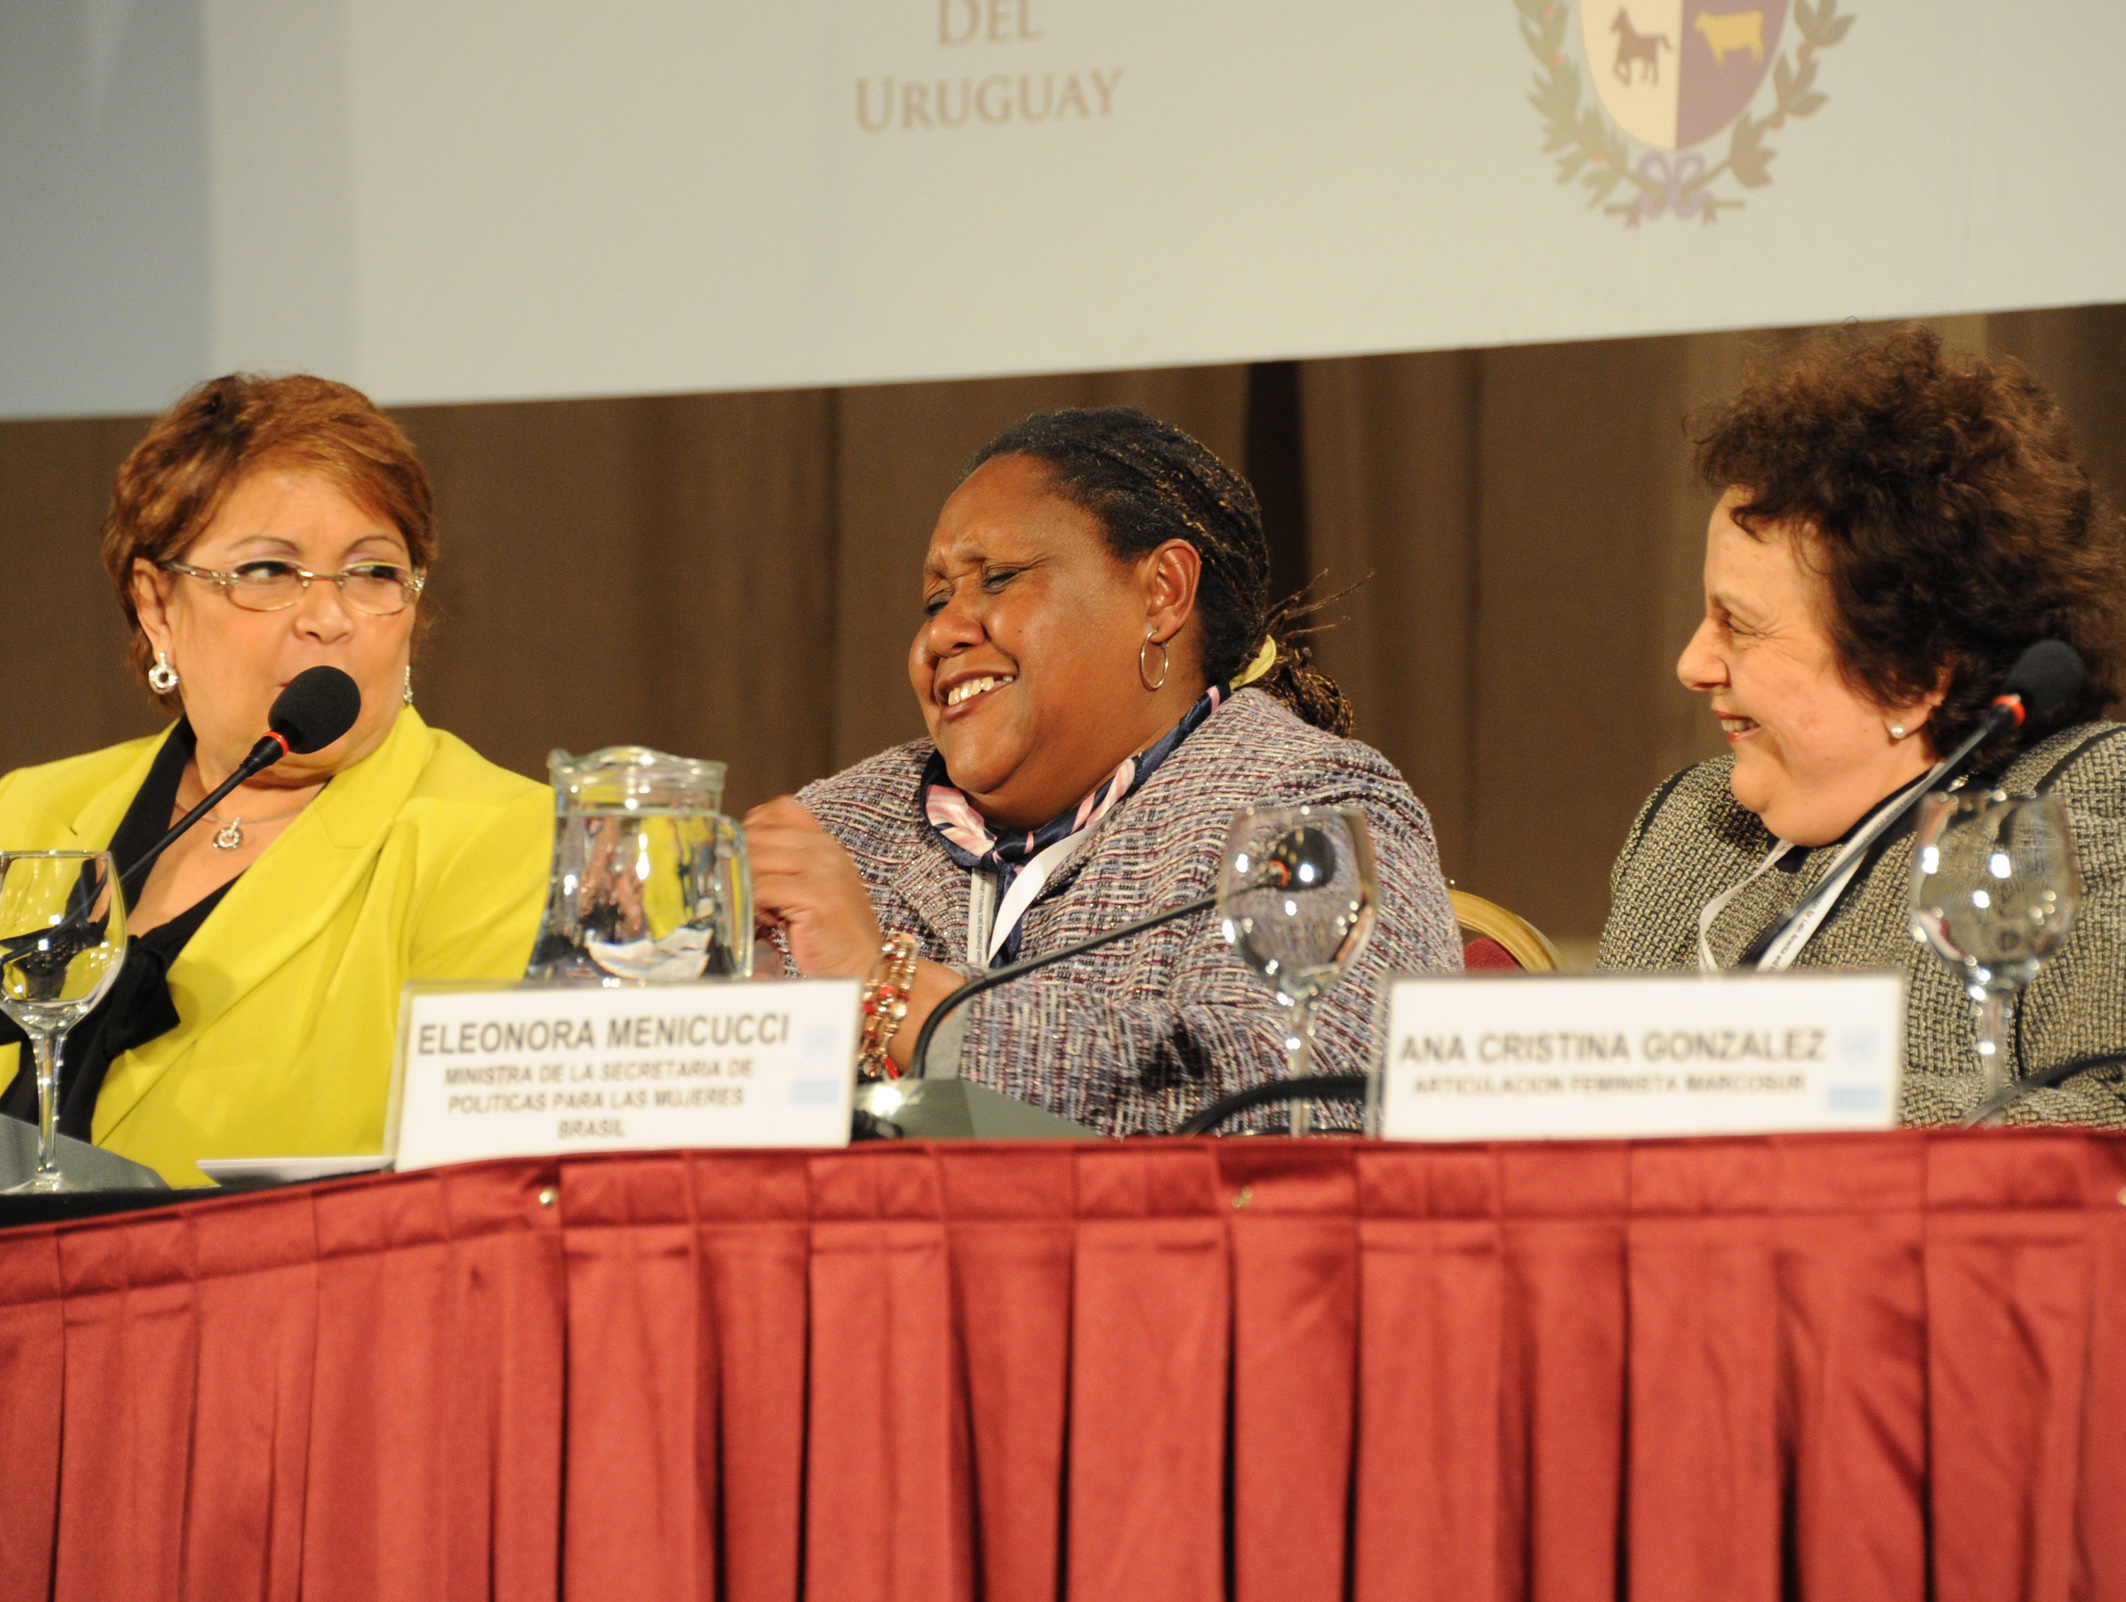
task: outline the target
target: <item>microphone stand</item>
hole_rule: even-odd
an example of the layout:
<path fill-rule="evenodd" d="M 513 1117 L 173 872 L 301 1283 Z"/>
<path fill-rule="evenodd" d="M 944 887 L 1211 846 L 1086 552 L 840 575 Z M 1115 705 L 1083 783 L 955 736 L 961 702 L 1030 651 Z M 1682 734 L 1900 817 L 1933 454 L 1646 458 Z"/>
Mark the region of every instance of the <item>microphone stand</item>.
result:
<path fill-rule="evenodd" d="M 139 882 L 163 852 L 208 813 L 232 790 L 280 760 L 290 752 L 289 742 L 277 733 L 269 732 L 257 742 L 241 764 L 200 802 L 176 822 L 160 840 L 119 875 L 119 882 L 129 900 L 135 895 Z"/>
<path fill-rule="evenodd" d="M 1043 967 L 1107 945 L 1170 922 L 1213 908 L 1218 897 L 1212 893 L 1041 955 L 984 973 L 966 982 L 942 999 L 925 1021 L 910 1056 L 909 1077 L 926 1078 L 928 1052 L 937 1029 L 949 1014 L 976 996 Z"/>
<path fill-rule="evenodd" d="M 189 830 L 233 789 L 288 754 L 290 745 L 280 734 L 269 732 L 256 743 L 242 763 L 145 853 L 117 874 L 117 884 L 129 903 L 136 897 L 140 882 L 164 850 Z M 77 954 L 75 943 L 91 908 L 87 900 L 78 898 L 63 921 L 46 929 L 0 940 L 0 947 L 10 954 L 40 943 L 47 948 L 48 959 L 63 964 Z"/>
<path fill-rule="evenodd" d="M 2023 718 L 2020 696 L 1999 699 L 1974 731 L 1873 826 L 1876 838 L 1886 834 L 1926 796 L 1934 792 L 1980 746 Z M 1829 876 L 1807 893 L 1769 933 L 1753 944 L 1755 950 L 1773 950 L 1790 929 L 1807 917 L 1832 889 L 1844 889 L 1837 876 Z"/>

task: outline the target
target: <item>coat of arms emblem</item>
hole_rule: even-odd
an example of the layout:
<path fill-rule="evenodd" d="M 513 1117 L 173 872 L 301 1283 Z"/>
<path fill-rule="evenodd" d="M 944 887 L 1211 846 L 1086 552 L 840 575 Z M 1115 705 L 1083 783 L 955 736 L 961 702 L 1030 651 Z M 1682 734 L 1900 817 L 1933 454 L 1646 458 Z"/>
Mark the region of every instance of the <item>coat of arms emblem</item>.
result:
<path fill-rule="evenodd" d="M 1816 112 L 1828 98 L 1816 85 L 1821 55 L 1844 38 L 1854 19 L 1837 13 L 1837 0 L 1518 0 L 1516 0 L 1524 39 L 1540 66 L 1530 99 L 1546 120 L 1545 152 L 1559 158 L 1559 183 L 1578 182 L 1589 191 L 1589 202 L 1635 226 L 1668 215 L 1707 222 L 1746 203 L 1728 188 L 1751 189 L 1771 183 L 1769 134 Z M 1774 94 L 1770 106 L 1758 105 L 1768 81 Z"/>

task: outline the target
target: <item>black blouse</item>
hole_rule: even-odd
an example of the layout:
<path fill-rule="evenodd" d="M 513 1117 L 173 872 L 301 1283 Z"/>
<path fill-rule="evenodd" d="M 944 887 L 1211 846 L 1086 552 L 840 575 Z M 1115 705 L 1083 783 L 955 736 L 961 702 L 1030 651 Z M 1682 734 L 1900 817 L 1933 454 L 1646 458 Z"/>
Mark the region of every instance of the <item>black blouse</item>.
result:
<path fill-rule="evenodd" d="M 61 1050 L 58 1131 L 84 1141 L 90 1140 L 94 1109 L 112 1060 L 161 1036 L 181 1022 L 167 987 L 167 969 L 231 888 L 225 884 L 149 933 L 130 937 L 121 969 L 100 1004 L 69 1032 Z M 169 734 L 107 848 L 121 871 L 157 843 L 170 826 L 182 774 L 195 749 L 195 737 L 187 721 L 180 720 Z M 18 1072 L 0 1099 L 0 1113 L 34 1123 L 38 1117 L 34 1059 L 24 1034 L 13 1021 L 0 1014 L 0 1044 L 21 1043 Z"/>

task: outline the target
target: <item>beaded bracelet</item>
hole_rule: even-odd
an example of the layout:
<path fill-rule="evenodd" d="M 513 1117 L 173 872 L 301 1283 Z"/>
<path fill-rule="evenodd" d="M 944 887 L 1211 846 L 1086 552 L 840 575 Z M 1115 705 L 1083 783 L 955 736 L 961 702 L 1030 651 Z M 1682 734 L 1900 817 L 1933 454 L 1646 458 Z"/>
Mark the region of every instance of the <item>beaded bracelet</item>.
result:
<path fill-rule="evenodd" d="M 863 1017 L 861 1045 L 856 1064 L 860 1079 L 898 1078 L 901 1070 L 888 1058 L 887 1049 L 905 1017 L 916 965 L 917 939 L 912 933 L 894 933 L 884 940 L 872 981 L 864 988 L 862 1005 Z"/>

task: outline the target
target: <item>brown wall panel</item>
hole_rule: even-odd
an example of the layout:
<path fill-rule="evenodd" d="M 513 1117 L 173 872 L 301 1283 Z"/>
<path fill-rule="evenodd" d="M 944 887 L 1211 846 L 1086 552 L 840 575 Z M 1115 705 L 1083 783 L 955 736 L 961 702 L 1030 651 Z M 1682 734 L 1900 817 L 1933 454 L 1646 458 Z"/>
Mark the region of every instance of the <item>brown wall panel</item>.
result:
<path fill-rule="evenodd" d="M 1430 810 L 1451 874 L 1468 855 L 1475 798 L 1473 793 L 1475 589 L 1482 462 L 1477 441 L 1483 361 L 1477 352 L 1406 355 L 1304 363 L 1302 377 L 1309 555 L 1325 594 L 1348 592 L 1321 614 L 1324 631 L 1314 638 L 1318 662 L 1336 676 L 1355 706 L 1357 733 L 1396 763 Z"/>
<path fill-rule="evenodd" d="M 1487 352 L 1478 433 L 1483 469 L 1476 580 L 1474 810 L 1463 884 L 1564 935 L 1581 934 L 1590 893 L 1644 788 L 1645 754 L 1662 727 L 1657 577 L 1671 569 L 1659 490 L 1677 448 L 1678 354 L 1673 341 L 1631 341 Z"/>
<path fill-rule="evenodd" d="M 143 417 L 0 424 L 0 596 L 8 622 L 0 637 L 0 771 L 87 750 L 152 731 L 160 717 L 124 664 L 126 635 L 118 607 L 98 560 L 98 536 L 116 469 L 148 425 Z"/>
<path fill-rule="evenodd" d="M 647 562 L 633 505 L 632 405 L 566 401 L 515 406 L 410 409 L 400 415 L 436 482 L 443 543 L 432 581 L 437 606 L 415 670 L 416 695 L 425 715 L 509 766 L 537 774 L 549 745 L 580 749 L 648 737 L 643 687 L 647 633 L 640 610 Z"/>
<path fill-rule="evenodd" d="M 2029 364 L 2059 399 L 2077 430 L 2085 455 L 2115 501 L 2126 502 L 2126 306 L 2103 306 L 1998 314 L 1984 319 L 1986 348 L 1993 354 L 2013 356 Z"/>
<path fill-rule="evenodd" d="M 401 415 L 436 480 L 445 544 L 434 582 L 441 614 L 415 674 L 423 711 L 508 766 L 543 775 L 547 751 L 634 742 L 729 763 L 732 803 L 746 805 L 813 776 L 827 763 L 833 711 L 827 673 L 835 636 L 832 396 L 819 390 L 737 395 L 411 409 Z"/>

